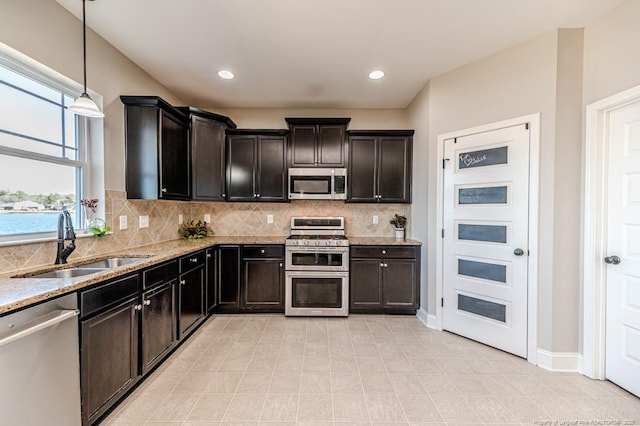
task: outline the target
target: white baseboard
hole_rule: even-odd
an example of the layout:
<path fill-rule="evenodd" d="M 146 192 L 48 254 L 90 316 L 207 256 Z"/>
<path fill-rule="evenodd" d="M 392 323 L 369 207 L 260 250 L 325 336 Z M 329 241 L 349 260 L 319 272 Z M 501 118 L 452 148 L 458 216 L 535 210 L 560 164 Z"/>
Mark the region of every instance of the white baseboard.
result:
<path fill-rule="evenodd" d="M 416 315 L 428 328 L 437 329 L 437 323 L 436 316 L 431 314 L 429 314 L 422 308 L 417 311 Z"/>
<path fill-rule="evenodd" d="M 553 352 L 541 349 L 537 349 L 537 365 L 544 369 L 557 372 L 579 372 L 581 369 L 581 356 L 579 353 Z"/>

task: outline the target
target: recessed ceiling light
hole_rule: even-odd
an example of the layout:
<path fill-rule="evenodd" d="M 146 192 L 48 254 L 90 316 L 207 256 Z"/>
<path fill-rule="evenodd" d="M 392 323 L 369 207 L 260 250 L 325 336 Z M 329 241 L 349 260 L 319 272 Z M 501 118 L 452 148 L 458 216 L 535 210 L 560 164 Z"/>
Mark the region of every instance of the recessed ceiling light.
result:
<path fill-rule="evenodd" d="M 218 70 L 218 75 L 220 78 L 228 80 L 233 79 L 235 78 L 235 74 L 232 72 L 228 70 L 220 70 L 219 72 Z"/>
<path fill-rule="evenodd" d="M 368 74 L 369 78 L 373 80 L 377 80 L 382 78 L 386 75 L 385 74 L 383 71 L 379 70 L 375 70 L 371 72 Z"/>

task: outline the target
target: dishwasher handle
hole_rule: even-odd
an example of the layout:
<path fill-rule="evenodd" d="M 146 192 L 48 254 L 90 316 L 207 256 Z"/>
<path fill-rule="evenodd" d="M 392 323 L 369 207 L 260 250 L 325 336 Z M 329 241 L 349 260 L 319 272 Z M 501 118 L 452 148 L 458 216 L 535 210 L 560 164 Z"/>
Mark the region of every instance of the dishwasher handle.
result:
<path fill-rule="evenodd" d="M 7 345 L 42 330 L 50 327 L 71 318 L 77 317 L 79 314 L 79 310 L 58 310 L 45 315 L 44 315 L 16 330 L 12 333 L 0 338 L 0 347 Z"/>

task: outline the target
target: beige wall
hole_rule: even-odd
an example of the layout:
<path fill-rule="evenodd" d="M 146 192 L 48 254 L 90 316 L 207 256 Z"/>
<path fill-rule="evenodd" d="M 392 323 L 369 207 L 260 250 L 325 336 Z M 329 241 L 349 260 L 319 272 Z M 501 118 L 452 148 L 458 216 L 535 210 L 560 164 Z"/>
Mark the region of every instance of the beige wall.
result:
<path fill-rule="evenodd" d="M 638 55 L 638 44 L 640 40 L 640 0 L 627 0 L 586 27 L 584 33 L 584 105 L 589 104 L 640 84 L 640 55 Z"/>
<path fill-rule="evenodd" d="M 287 128 L 285 117 L 350 117 L 349 129 L 367 130 L 394 129 L 407 129 L 408 124 L 404 110 L 398 109 L 377 110 L 373 109 L 281 109 L 277 108 L 271 109 L 230 109 L 210 107 L 203 108 L 228 116 L 233 119 L 239 128 L 264 128 L 268 129 Z"/>
<path fill-rule="evenodd" d="M 430 200 L 430 195 L 435 196 L 429 189 L 428 183 L 431 175 L 435 176 L 433 166 L 436 162 L 429 154 L 429 134 L 430 118 L 429 114 L 430 84 L 428 83 L 413 100 L 407 109 L 407 118 L 410 128 L 415 129 L 413 151 L 413 182 L 411 214 L 413 220 L 412 233 L 415 238 L 423 242 L 424 247 L 421 252 L 421 308 L 426 311 L 428 307 L 431 313 L 435 314 L 435 287 L 428 285 L 427 277 L 434 268 L 435 259 L 434 250 L 436 238 L 431 221 L 435 221 L 435 217 L 430 215 L 429 207 L 434 200 Z M 431 295 L 429 290 L 433 287 L 434 291 Z"/>

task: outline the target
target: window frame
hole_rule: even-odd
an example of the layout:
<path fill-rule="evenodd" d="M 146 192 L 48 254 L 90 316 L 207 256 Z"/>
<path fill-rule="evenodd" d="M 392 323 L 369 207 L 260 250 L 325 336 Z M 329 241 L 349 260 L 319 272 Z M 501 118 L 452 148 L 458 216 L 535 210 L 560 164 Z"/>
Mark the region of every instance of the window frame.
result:
<path fill-rule="evenodd" d="M 84 213 L 79 201 L 84 198 L 97 198 L 103 201 L 99 206 L 99 215 L 104 216 L 104 189 L 103 184 L 104 170 L 95 170 L 97 161 L 103 166 L 103 130 L 102 119 L 93 124 L 87 117 L 76 116 L 77 160 L 71 160 L 65 157 L 56 157 L 40 153 L 2 146 L 0 146 L 0 154 L 32 160 L 43 161 L 48 163 L 76 167 L 76 221 L 78 230 L 84 230 Z M 83 90 L 83 86 L 67 77 L 7 46 L 0 42 L 0 65 L 27 78 L 34 80 L 54 90 L 58 91 L 75 99 Z M 14 234 L 0 236 L 0 246 L 12 245 L 57 240 L 57 231 Z M 102 96 L 92 91 L 87 90 L 100 108 L 102 104 Z M 78 233 L 76 237 L 91 236 L 91 234 Z M 93 150 L 97 154 L 92 156 Z"/>

